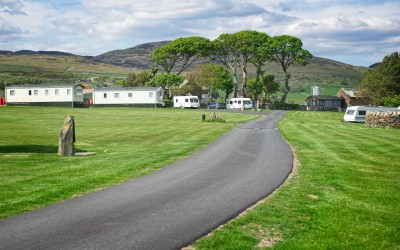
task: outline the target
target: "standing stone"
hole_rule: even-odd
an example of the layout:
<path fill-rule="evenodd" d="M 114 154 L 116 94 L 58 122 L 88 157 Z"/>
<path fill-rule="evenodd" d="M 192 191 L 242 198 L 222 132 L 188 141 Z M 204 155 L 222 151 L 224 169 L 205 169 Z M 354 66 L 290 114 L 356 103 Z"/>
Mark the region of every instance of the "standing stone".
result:
<path fill-rule="evenodd" d="M 75 154 L 75 150 L 74 146 L 75 138 L 74 117 L 72 116 L 66 115 L 63 127 L 60 132 L 59 142 L 58 155 L 61 156 L 74 156 Z"/>

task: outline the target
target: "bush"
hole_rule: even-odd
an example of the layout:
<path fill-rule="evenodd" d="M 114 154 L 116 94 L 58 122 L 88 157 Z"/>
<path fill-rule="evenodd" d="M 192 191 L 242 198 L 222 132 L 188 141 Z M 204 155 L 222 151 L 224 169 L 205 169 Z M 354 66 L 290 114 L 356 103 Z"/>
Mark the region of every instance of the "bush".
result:
<path fill-rule="evenodd" d="M 298 110 L 300 109 L 300 105 L 298 104 L 292 104 L 276 102 L 277 103 L 273 103 L 270 105 L 270 109 L 275 110 Z"/>

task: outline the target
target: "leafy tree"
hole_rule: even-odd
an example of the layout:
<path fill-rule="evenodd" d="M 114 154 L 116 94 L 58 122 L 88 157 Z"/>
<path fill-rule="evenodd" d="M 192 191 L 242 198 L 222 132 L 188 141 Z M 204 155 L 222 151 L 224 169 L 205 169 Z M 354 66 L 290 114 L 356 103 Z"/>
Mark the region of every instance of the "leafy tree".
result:
<path fill-rule="evenodd" d="M 276 93 L 279 89 L 280 85 L 279 83 L 275 81 L 275 76 L 273 75 L 268 75 L 264 77 L 263 76 L 262 81 L 264 86 L 264 90 L 266 94 L 267 99 L 269 99 L 269 96 L 272 94 Z"/>
<path fill-rule="evenodd" d="M 237 75 L 237 69 L 240 65 L 239 56 L 238 52 L 235 49 L 235 37 L 231 34 L 221 34 L 218 38 L 212 41 L 212 46 L 211 59 L 215 61 L 220 62 L 226 67 L 230 69 L 233 77 L 234 89 L 234 97 L 237 97 L 238 88 Z"/>
<path fill-rule="evenodd" d="M 136 79 L 136 75 L 133 71 L 131 74 L 130 72 L 124 82 L 124 86 L 128 87 L 133 86 L 134 86 L 134 82 Z"/>
<path fill-rule="evenodd" d="M 280 84 L 275 81 L 275 77 L 272 75 L 268 75 L 266 76 L 261 76 L 259 80 L 255 77 L 249 80 L 248 85 L 248 92 L 252 94 L 252 99 L 257 100 L 259 95 L 261 94 L 265 94 L 268 100 L 270 94 L 276 93 L 279 89 Z"/>
<path fill-rule="evenodd" d="M 170 88 L 171 96 L 184 96 L 189 94 L 197 96 L 201 99 L 202 95 L 202 87 L 194 82 L 189 80 L 189 83 L 183 86 L 173 86 Z"/>
<path fill-rule="evenodd" d="M 148 82 L 147 86 L 160 87 L 161 87 L 165 90 L 169 90 L 172 86 L 176 86 L 183 82 L 185 80 L 184 77 L 176 75 L 169 73 L 161 73 L 156 75 Z M 167 96 L 170 100 L 171 96 L 171 95 L 168 94 L 164 95 Z"/>
<path fill-rule="evenodd" d="M 171 86 L 175 86 L 178 85 L 183 82 L 185 78 L 182 76 L 172 74 L 168 73 L 162 73 L 155 75 L 147 85 L 148 86 L 158 87 L 162 87 L 163 89 L 167 89 Z"/>
<path fill-rule="evenodd" d="M 267 40 L 269 36 L 264 33 L 259 32 L 251 30 L 243 30 L 233 34 L 234 48 L 235 52 L 238 56 L 237 57 L 239 61 L 242 72 L 242 77 L 243 95 L 246 96 L 246 90 L 248 77 L 247 66 L 248 63 L 253 61 L 255 63 L 262 59 L 260 48 Z"/>
<path fill-rule="evenodd" d="M 302 48 L 303 44 L 300 39 L 292 36 L 286 35 L 280 35 L 272 38 L 271 48 L 271 52 L 273 56 L 271 60 L 279 62 L 285 75 L 284 86 L 285 88 L 281 101 L 283 104 L 286 100 L 287 95 L 290 89 L 289 86 L 290 73 L 288 72 L 288 68 L 293 64 L 307 65 L 310 58 L 312 58 L 312 54 L 308 51 Z"/>
<path fill-rule="evenodd" d="M 234 86 L 232 77 L 230 73 L 223 65 L 219 64 L 215 64 L 211 63 L 212 64 L 206 64 L 198 66 L 192 73 L 189 80 L 209 90 L 210 99 L 217 90 L 221 90 L 225 92 L 226 97 L 231 93 Z"/>
<path fill-rule="evenodd" d="M 242 74 L 243 95 L 246 96 L 246 92 L 248 77 L 247 67 L 248 63 L 252 63 L 257 68 L 257 82 L 262 73 L 261 68 L 267 60 L 269 55 L 267 52 L 267 45 L 270 37 L 266 33 L 250 30 L 245 30 L 231 34 L 223 34 L 212 42 L 213 46 L 212 54 L 212 58 L 221 62 L 233 72 L 233 79 L 235 84 L 234 97 L 237 97 L 237 89 L 238 91 L 236 76 L 236 69 L 240 67 Z"/>
<path fill-rule="evenodd" d="M 392 103 L 391 98 L 395 99 L 396 95 L 400 95 L 400 56 L 398 52 L 395 52 L 390 55 L 385 57 L 382 63 L 375 68 L 370 70 L 365 73 L 359 86 L 359 91 L 361 95 L 369 97 L 374 105 L 385 105 L 385 98 L 388 104 Z"/>
<path fill-rule="evenodd" d="M 181 74 L 183 71 L 189 67 L 200 58 L 208 56 L 210 51 L 211 45 L 210 41 L 206 38 L 195 36 L 191 36 L 193 37 L 179 38 L 153 51 L 152 58 L 158 65 L 164 69 L 166 73 L 171 73 L 174 68 L 178 67 L 177 75 Z"/>

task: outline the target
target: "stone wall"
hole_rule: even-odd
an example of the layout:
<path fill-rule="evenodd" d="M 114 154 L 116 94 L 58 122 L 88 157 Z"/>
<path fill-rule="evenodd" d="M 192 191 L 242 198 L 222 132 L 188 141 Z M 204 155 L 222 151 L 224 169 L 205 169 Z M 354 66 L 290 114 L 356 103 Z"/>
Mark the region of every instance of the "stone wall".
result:
<path fill-rule="evenodd" d="M 373 111 L 368 111 L 366 115 L 366 119 L 365 126 L 368 127 L 389 127 L 400 128 L 400 110 L 398 111 L 379 111 L 371 112 Z"/>

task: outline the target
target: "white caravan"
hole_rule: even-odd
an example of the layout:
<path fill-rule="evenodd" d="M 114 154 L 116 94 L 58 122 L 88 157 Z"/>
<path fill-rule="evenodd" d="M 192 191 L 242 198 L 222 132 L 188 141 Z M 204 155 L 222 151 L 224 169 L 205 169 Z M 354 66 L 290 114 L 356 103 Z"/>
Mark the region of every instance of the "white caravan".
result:
<path fill-rule="evenodd" d="M 366 115 L 367 111 L 396 111 L 400 110 L 399 108 L 391 107 L 380 107 L 360 106 L 352 106 L 347 108 L 345 114 L 343 118 L 343 121 L 348 122 L 365 122 L 366 118 Z"/>
<path fill-rule="evenodd" d="M 173 107 L 178 108 L 199 108 L 200 106 L 199 100 L 198 96 L 174 96 L 173 99 L 174 104 Z"/>
<path fill-rule="evenodd" d="M 231 98 L 226 101 L 226 109 L 240 109 L 244 108 L 245 109 L 249 109 L 253 108 L 252 102 L 250 98 Z"/>

